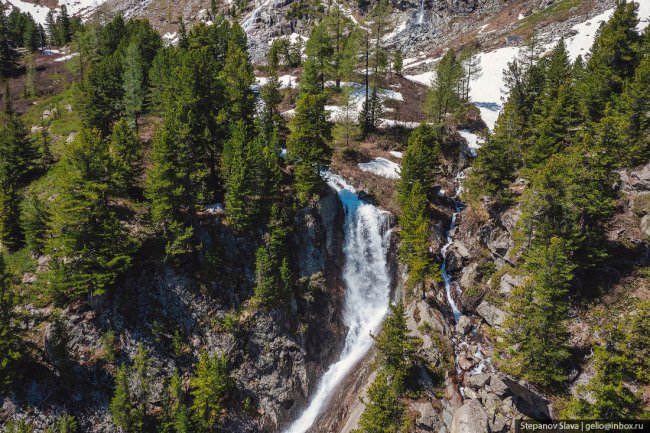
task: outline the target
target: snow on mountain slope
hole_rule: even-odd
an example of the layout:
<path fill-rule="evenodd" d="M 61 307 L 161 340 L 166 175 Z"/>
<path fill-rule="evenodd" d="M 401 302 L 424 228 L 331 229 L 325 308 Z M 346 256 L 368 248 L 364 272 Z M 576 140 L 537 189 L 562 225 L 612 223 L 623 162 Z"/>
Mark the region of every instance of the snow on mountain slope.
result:
<path fill-rule="evenodd" d="M 13 8 L 15 7 L 22 12 L 31 14 L 35 21 L 44 25 L 45 23 L 47 15 L 50 10 L 59 11 L 61 5 L 65 5 L 69 15 L 76 16 L 85 16 L 94 10 L 107 0 L 58 0 L 58 8 L 50 8 L 46 6 L 39 5 L 21 0 L 0 0 L 2 4 L 9 5 Z"/>

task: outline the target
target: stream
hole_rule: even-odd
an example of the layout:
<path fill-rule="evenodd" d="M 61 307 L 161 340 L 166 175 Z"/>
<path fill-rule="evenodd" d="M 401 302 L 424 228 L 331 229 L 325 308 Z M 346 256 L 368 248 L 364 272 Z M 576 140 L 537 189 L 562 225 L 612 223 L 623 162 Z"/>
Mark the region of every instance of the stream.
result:
<path fill-rule="evenodd" d="M 390 225 L 390 213 L 360 199 L 354 188 L 347 184 L 341 176 L 326 171 L 323 176 L 330 187 L 337 191 L 345 211 L 343 252 L 345 258 L 343 272 L 345 290 L 343 310 L 343 320 L 348 330 L 343 349 L 338 360 L 329 367 L 320 380 L 316 390 L 308 406 L 296 421 L 284 433 L 303 433 L 309 430 L 337 387 L 374 344 L 370 333 L 376 333 L 388 311 L 391 283 L 388 259 L 391 232 Z"/>

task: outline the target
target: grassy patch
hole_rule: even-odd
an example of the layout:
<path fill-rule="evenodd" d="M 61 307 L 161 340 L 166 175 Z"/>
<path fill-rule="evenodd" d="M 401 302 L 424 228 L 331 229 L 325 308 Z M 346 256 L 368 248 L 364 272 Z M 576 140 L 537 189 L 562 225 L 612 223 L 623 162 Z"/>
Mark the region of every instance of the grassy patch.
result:
<path fill-rule="evenodd" d="M 20 276 L 27 272 L 34 272 L 36 269 L 37 263 L 28 248 L 25 247 L 13 253 L 6 256 L 6 261 L 9 268 L 16 274 Z"/>
<path fill-rule="evenodd" d="M 532 29 L 545 22 L 554 21 L 562 21 L 568 18 L 571 10 L 572 9 L 581 5 L 584 0 L 558 0 L 544 9 L 535 12 L 521 20 L 514 32 L 521 33 Z"/>
<path fill-rule="evenodd" d="M 52 151 L 56 158 L 60 156 L 69 134 L 80 130 L 82 126 L 79 114 L 74 108 L 71 110 L 67 109 L 74 106 L 74 92 L 73 88 L 69 88 L 61 93 L 36 102 L 24 115 L 23 119 L 29 130 L 33 124 L 34 125 L 45 127 L 49 127 L 49 134 L 54 143 Z M 43 113 L 47 110 L 54 111 L 57 113 L 48 119 L 43 119 Z"/>

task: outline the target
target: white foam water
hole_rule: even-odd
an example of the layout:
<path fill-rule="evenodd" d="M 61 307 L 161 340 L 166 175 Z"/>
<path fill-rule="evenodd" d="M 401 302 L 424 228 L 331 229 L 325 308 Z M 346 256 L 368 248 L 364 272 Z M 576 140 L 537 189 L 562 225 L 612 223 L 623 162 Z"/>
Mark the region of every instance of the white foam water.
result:
<path fill-rule="evenodd" d="M 337 191 L 345 211 L 343 252 L 345 257 L 343 276 L 345 287 L 345 294 L 343 310 L 343 320 L 348 329 L 343 349 L 338 361 L 331 365 L 322 377 L 309 405 L 295 422 L 284 433 L 304 433 L 311 427 L 328 402 L 333 392 L 352 369 L 363 357 L 373 345 L 371 334 L 377 332 L 388 310 L 391 281 L 388 263 L 388 254 L 390 243 L 390 214 L 360 199 L 355 190 L 340 176 L 325 171 L 323 176 L 331 187 Z"/>

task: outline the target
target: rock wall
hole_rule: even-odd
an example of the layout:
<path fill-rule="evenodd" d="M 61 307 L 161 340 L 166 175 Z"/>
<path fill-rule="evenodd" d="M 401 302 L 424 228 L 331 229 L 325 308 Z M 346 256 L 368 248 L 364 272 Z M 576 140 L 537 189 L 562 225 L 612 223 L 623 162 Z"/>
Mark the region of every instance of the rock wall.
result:
<path fill-rule="evenodd" d="M 34 433 L 41 433 L 63 413 L 70 413 L 77 418 L 81 432 L 112 433 L 117 430 L 111 423 L 109 406 L 113 390 L 113 374 L 120 363 L 131 365 L 140 344 L 146 349 L 150 358 L 149 375 L 153 378 L 147 408 L 149 415 L 159 412 L 164 380 L 177 368 L 186 387 L 200 351 L 228 354 L 237 390 L 230 401 L 222 431 L 237 433 L 275 431 L 297 416 L 325 367 L 337 356 L 345 334 L 340 318 L 340 262 L 342 255 L 343 210 L 336 193 L 330 190 L 316 206 L 299 212 L 295 219 L 291 250 L 295 253 L 294 264 L 299 277 L 297 300 L 289 311 L 259 311 L 247 306 L 254 283 L 254 241 L 235 237 L 222 224 L 206 221 L 199 234 L 205 246 L 217 248 L 219 260 L 213 264 L 205 257 L 174 266 L 141 257 L 132 271 L 109 296 L 95 297 L 85 302 L 78 302 L 55 314 L 52 307 L 42 308 L 24 307 L 24 324 L 30 339 L 30 353 L 25 360 L 23 379 L 12 394 L 0 400 L 0 424 L 9 419 L 25 419 L 34 425 Z M 38 273 L 26 275 L 25 280 L 34 284 L 38 281 Z M 251 410 L 242 410 L 243 402 L 249 398 Z M 182 346 L 174 346 L 177 334 Z"/>

